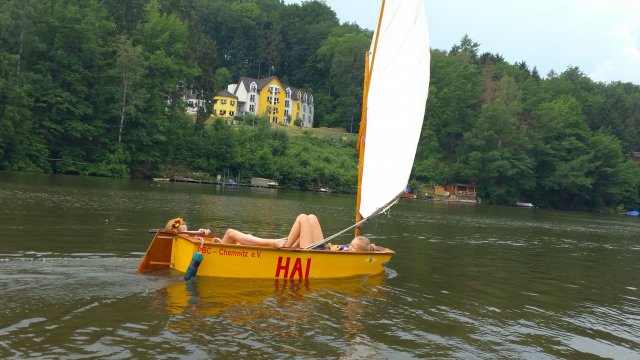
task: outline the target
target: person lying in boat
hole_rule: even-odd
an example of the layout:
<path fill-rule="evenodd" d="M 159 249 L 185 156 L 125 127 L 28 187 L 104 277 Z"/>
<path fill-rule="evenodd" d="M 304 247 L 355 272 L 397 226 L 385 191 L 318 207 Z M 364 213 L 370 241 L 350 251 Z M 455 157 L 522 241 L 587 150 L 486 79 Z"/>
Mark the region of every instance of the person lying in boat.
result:
<path fill-rule="evenodd" d="M 222 239 L 214 237 L 214 242 L 229 244 L 237 244 L 255 246 L 260 246 L 282 248 L 286 242 L 286 238 L 280 239 L 264 239 L 248 234 L 243 233 L 233 229 L 228 229 Z M 184 232 L 198 236 L 198 235 L 207 236 L 211 236 L 212 232 L 208 229 L 200 229 L 196 231 L 189 231 L 186 223 L 183 218 L 170 219 L 166 225 L 166 229 L 180 232 Z"/>
<path fill-rule="evenodd" d="M 274 241 L 279 244 L 280 241 L 284 241 L 283 248 L 307 248 L 324 239 L 324 236 L 317 216 L 310 214 L 299 214 L 291 228 L 288 236 L 281 239 L 263 239 L 232 229 L 228 229 L 221 242 L 226 243 L 233 243 L 246 244 L 257 239 L 260 240 Z M 336 245 L 326 244 L 323 248 L 334 251 L 375 251 L 375 245 L 371 244 L 370 240 L 363 236 L 358 236 L 352 240 L 349 245 Z"/>
<path fill-rule="evenodd" d="M 237 244 L 255 246 L 263 246 L 279 248 L 306 248 L 324 239 L 323 233 L 318 218 L 312 214 L 300 214 L 297 217 L 287 237 L 279 239 L 267 239 L 244 233 L 234 229 L 228 228 L 222 239 L 214 237 L 214 241 L 227 244 Z M 326 244 L 324 248 L 333 251 L 374 251 L 375 247 L 366 236 L 358 236 L 352 240 L 349 245 L 336 245 Z M 171 229 L 181 232 L 187 232 L 187 227 L 182 218 L 171 219 L 167 225 L 167 229 Z M 211 234 L 210 229 L 200 229 L 194 234 L 202 234 L 206 236 Z M 180 220 L 177 225 L 176 220 Z"/>

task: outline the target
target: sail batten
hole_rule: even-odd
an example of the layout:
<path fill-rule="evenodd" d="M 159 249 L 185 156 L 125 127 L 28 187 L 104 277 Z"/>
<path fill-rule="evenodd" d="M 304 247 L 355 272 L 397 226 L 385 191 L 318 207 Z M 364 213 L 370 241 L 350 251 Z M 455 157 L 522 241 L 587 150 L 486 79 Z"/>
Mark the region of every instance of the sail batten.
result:
<path fill-rule="evenodd" d="M 364 141 L 364 156 L 362 161 L 359 212 L 365 219 L 393 200 L 407 185 L 421 131 L 429 84 L 430 57 L 425 4 L 425 0 L 384 0 L 381 18 L 370 48 L 368 92 L 366 96 L 366 131 Z"/>

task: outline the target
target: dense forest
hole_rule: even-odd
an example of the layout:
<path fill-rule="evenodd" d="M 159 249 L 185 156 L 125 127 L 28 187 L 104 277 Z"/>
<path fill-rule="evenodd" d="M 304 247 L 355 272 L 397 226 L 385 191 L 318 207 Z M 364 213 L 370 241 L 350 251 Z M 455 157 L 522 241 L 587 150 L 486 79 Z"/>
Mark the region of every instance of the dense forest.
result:
<path fill-rule="evenodd" d="M 269 73 L 315 94 L 315 127 L 340 127 L 348 133 L 358 130 L 361 108 L 364 54 L 373 33 L 354 24 L 340 23 L 334 11 L 320 0 L 287 5 L 278 0 L 7 0 L 0 2 L 0 170 L 37 171 L 119 177 L 147 177 L 177 174 L 206 177 L 224 173 L 275 178 L 284 186 L 305 189 L 323 185 L 345 193 L 354 191 L 357 171 L 353 135 L 321 135 L 307 131 L 296 135 L 269 125 L 264 119 L 238 119 L 243 126 L 231 126 L 210 117 L 212 95 L 241 76 L 264 77 Z M 600 83 L 591 81 L 580 69 L 572 66 L 559 73 L 542 74 L 524 61 L 511 65 L 498 54 L 479 53 L 479 45 L 466 36 L 448 50 L 432 49 L 431 80 L 426 117 L 411 180 L 412 186 L 423 187 L 451 182 L 475 183 L 484 202 L 506 204 L 522 199 L 543 207 L 602 210 L 640 207 L 640 164 L 630 161 L 630 152 L 640 150 L 640 85 L 628 83 Z M 183 95 L 190 88 L 206 103 L 194 117 L 186 116 Z"/>

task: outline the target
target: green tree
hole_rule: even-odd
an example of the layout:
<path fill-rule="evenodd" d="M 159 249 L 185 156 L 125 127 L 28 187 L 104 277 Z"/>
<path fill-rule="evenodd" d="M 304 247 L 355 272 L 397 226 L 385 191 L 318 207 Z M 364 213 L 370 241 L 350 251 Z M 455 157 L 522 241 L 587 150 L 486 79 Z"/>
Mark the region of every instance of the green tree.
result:
<path fill-rule="evenodd" d="M 427 127 L 423 127 L 417 150 L 417 154 L 412 171 L 412 179 L 422 184 L 427 184 L 431 187 L 438 184 L 442 185 L 449 181 L 452 177 L 451 168 L 443 159 L 445 155 L 444 151 L 440 148 L 438 139 L 435 133 Z"/>
<path fill-rule="evenodd" d="M 281 9 L 279 16 L 283 28 L 284 56 L 286 60 L 280 73 L 286 74 L 286 82 L 293 84 L 300 84 L 306 87 L 315 88 L 320 86 L 310 86 L 322 82 L 326 74 L 322 74 L 319 78 L 314 71 L 315 65 L 311 57 L 322 44 L 340 24 L 335 12 L 323 2 L 315 0 L 302 2 L 301 4 L 290 4 Z M 286 31 L 290 29 L 294 31 Z"/>
<path fill-rule="evenodd" d="M 145 76 L 140 82 L 141 88 L 148 96 L 139 114 L 131 118 L 131 128 L 122 139 L 128 146 L 128 152 L 132 154 L 134 167 L 154 162 L 160 162 L 167 157 L 171 157 L 186 136 L 186 128 L 185 103 L 182 99 L 184 88 L 199 73 L 196 66 L 187 57 L 187 26 L 175 15 L 161 13 L 159 3 L 153 0 L 145 8 L 145 22 L 139 24 L 133 42 L 142 49 Z"/>
<path fill-rule="evenodd" d="M 323 111 L 319 113 L 317 124 L 330 127 L 342 127 L 354 131 L 358 130 L 361 115 L 362 87 L 364 72 L 364 57 L 370 43 L 370 38 L 367 32 L 361 31 L 357 33 L 350 33 L 333 35 L 326 39 L 316 53 L 318 72 L 328 74 L 328 87 L 319 88 L 315 97 L 317 106 Z"/>
<path fill-rule="evenodd" d="M 123 128 L 126 116 L 135 112 L 145 99 L 144 94 L 141 93 L 137 87 L 140 80 L 144 74 L 142 49 L 140 47 L 136 47 L 132 44 L 131 40 L 123 36 L 118 44 L 117 51 L 117 61 L 116 65 L 121 84 L 120 120 L 118 131 L 118 143 L 121 143 Z"/>
<path fill-rule="evenodd" d="M 216 91 L 224 90 L 228 84 L 229 84 L 233 81 L 231 73 L 228 69 L 224 67 L 219 67 L 221 68 L 216 69 L 214 76 L 216 85 Z"/>
<path fill-rule="evenodd" d="M 224 0 L 215 0 L 202 2 L 201 15 L 201 24 L 205 35 L 216 42 L 219 62 L 219 66 L 228 68 L 235 80 L 242 76 L 259 77 L 258 65 L 257 40 L 262 24 L 262 12 L 256 2 L 231 2 Z"/>
<path fill-rule="evenodd" d="M 113 115 L 109 110 L 116 101 L 111 97 L 115 92 L 110 77 L 110 70 L 113 65 L 113 46 L 112 41 L 115 34 L 115 26 L 108 18 L 106 10 L 94 0 L 80 1 L 54 2 L 47 6 L 39 6 L 35 8 L 32 44 L 25 44 L 33 61 L 23 63 L 24 70 L 30 72 L 29 87 L 32 101 L 31 112 L 34 126 L 33 130 L 47 147 L 48 157 L 64 159 L 62 163 L 71 164 L 64 170 L 76 173 L 81 170 L 72 165 L 92 161 L 103 154 L 102 141 L 108 133 L 107 119 Z"/>
<path fill-rule="evenodd" d="M 441 51 L 433 50 L 431 60 L 431 76 L 430 89 L 427 107 L 426 126 L 437 136 L 440 146 L 445 152 L 448 158 L 454 157 L 457 152 L 459 144 L 462 140 L 464 133 L 470 130 L 474 121 L 480 93 L 481 76 L 476 64 L 472 64 L 470 57 L 465 54 L 450 56 Z"/>
<path fill-rule="evenodd" d="M 25 29 L 28 25 L 27 12 L 28 3 L 20 1 L 8 1 L 0 4 L 0 130 L 0 169 L 19 169 L 18 164 L 29 170 L 38 167 L 31 164 L 29 157 L 30 139 L 31 121 L 29 109 L 29 100 L 25 92 L 23 76 L 21 72 L 21 61 L 24 47 L 23 45 Z"/>
<path fill-rule="evenodd" d="M 463 55 L 467 57 L 474 62 L 478 60 L 478 52 L 480 44 L 474 41 L 473 41 L 466 33 L 460 41 L 460 43 L 453 46 L 450 51 L 449 54 L 454 56 L 459 55 Z M 498 57 L 493 58 L 489 59 L 494 62 L 498 62 L 503 59 Z M 486 55 L 484 59 L 487 59 Z"/>
<path fill-rule="evenodd" d="M 269 75 L 274 76 L 277 71 L 281 70 L 281 65 L 284 46 L 281 34 L 282 30 L 277 20 L 268 22 L 263 25 L 262 33 L 264 36 L 260 37 L 258 41 L 258 55 L 260 63 L 264 64 L 266 72 Z"/>
<path fill-rule="evenodd" d="M 542 198 L 538 201 L 548 201 L 548 204 L 554 207 L 566 208 L 583 203 L 592 187 L 593 179 L 588 176 L 595 169 L 592 160 L 593 155 L 588 146 L 590 132 L 577 100 L 570 96 L 565 96 L 556 100 L 542 104 L 538 108 L 532 115 L 531 124 L 531 135 L 534 142 L 533 156 L 536 161 L 535 173 L 537 178 L 537 187 L 536 192 Z"/>
<path fill-rule="evenodd" d="M 144 17 L 144 7 L 148 2 L 148 0 L 101 0 L 100 2 L 105 6 L 110 16 L 114 21 L 117 27 L 119 34 L 127 37 L 131 37 L 137 25 Z"/>
<path fill-rule="evenodd" d="M 623 151 L 627 153 L 631 151 L 635 151 L 640 150 L 640 85 L 625 83 L 615 82 L 605 85 L 596 86 L 596 90 L 599 94 L 598 98 L 603 99 L 600 103 L 601 108 L 598 112 L 598 116 L 591 120 L 590 125 L 593 131 L 601 129 L 615 136 L 620 139 Z"/>
<path fill-rule="evenodd" d="M 592 154 L 590 161 L 592 166 L 588 175 L 592 180 L 591 189 L 586 195 L 585 203 L 581 205 L 590 209 L 611 209 L 622 203 L 637 204 L 640 198 L 640 194 L 637 190 L 640 183 L 640 179 L 633 176 L 639 172 L 633 171 L 631 166 L 636 166 L 623 154 L 620 142 L 616 137 L 606 134 L 602 131 L 598 131 L 589 140 L 588 145 Z"/>
<path fill-rule="evenodd" d="M 459 169 L 461 179 L 474 182 L 478 185 L 480 198 L 491 203 L 506 204 L 515 202 L 534 187 L 533 174 L 533 161 L 528 154 L 529 145 L 522 127 L 518 124 L 517 117 L 519 106 L 518 90 L 514 88 L 515 83 L 509 78 L 503 78 L 498 85 L 498 97 L 494 102 L 483 106 L 480 116 L 471 131 L 465 134 L 464 141 L 462 145 L 462 164 Z"/>
<path fill-rule="evenodd" d="M 217 53 L 217 45 L 214 40 L 201 33 L 197 33 L 192 36 L 195 40 L 190 42 L 189 52 L 199 71 L 191 83 L 191 87 L 201 105 L 198 108 L 196 119 L 195 133 L 198 134 L 203 130 L 204 122 L 211 116 L 213 99 L 216 89 L 226 86 L 225 79 L 221 77 L 219 72 L 226 68 L 214 69 L 218 62 Z"/>

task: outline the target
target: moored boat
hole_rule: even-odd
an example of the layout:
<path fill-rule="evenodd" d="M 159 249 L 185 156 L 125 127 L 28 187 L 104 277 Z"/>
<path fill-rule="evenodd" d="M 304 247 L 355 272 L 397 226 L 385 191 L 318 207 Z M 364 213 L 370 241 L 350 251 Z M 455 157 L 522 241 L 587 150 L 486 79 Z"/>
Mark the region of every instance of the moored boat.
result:
<path fill-rule="evenodd" d="M 406 199 L 410 199 L 412 200 L 417 199 L 417 195 L 412 193 L 411 193 L 408 192 L 401 195 L 401 198 Z"/>
<path fill-rule="evenodd" d="M 531 203 L 527 202 L 516 202 L 515 205 L 519 207 L 523 207 L 530 208 L 536 207 Z"/>

